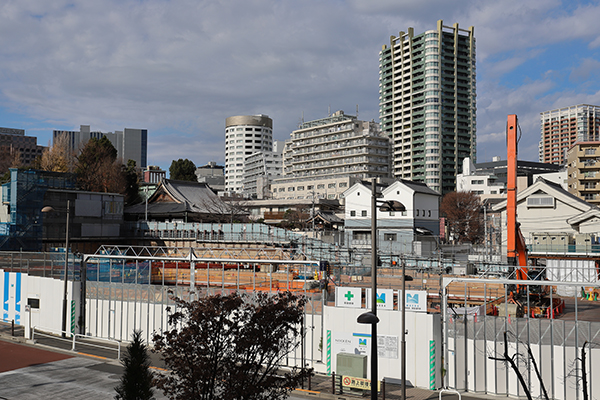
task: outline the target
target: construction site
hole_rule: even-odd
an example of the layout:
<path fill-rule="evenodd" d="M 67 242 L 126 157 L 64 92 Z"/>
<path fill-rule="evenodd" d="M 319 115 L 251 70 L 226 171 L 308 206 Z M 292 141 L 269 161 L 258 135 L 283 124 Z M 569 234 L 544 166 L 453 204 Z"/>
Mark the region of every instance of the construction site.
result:
<path fill-rule="evenodd" d="M 3 290 L 3 321 L 25 326 L 26 334 L 41 333 L 127 342 L 132 331 L 141 329 L 149 342 L 153 332 L 164 329 L 175 298 L 189 301 L 214 294 L 292 291 L 307 298 L 301 344 L 286 360 L 286 366 L 310 366 L 318 373 L 328 375 L 339 373 L 344 355 L 353 354 L 369 357 L 372 338 L 367 325 L 357 324 L 357 317 L 376 303 L 380 320 L 376 342 L 380 366 L 378 379 L 397 380 L 406 372 L 407 384 L 430 389 L 449 388 L 468 392 L 524 397 L 530 394 L 556 399 L 578 399 L 585 388 L 592 398 L 600 398 L 600 385 L 585 377 L 600 372 L 600 259 L 593 249 L 582 253 L 537 251 L 525 243 L 517 213 L 516 172 L 517 118 L 512 114 L 507 122 L 508 168 L 506 209 L 497 252 L 471 261 L 457 259 L 457 252 L 445 253 L 438 241 L 427 255 L 418 251 L 424 242 L 402 253 L 377 247 L 377 242 L 357 247 L 349 241 L 334 242 L 318 235 L 292 231 L 259 223 L 137 222 L 129 224 L 133 245 L 99 244 L 79 247 L 79 252 L 67 252 L 61 247 L 49 252 L 0 252 L 0 286 Z M 401 355 L 399 344 L 406 334 L 408 352 Z M 372 237 L 377 237 L 377 225 L 372 225 Z M 366 367 L 359 373 L 371 379 Z M 402 372 L 400 358 L 408 364 Z M 512 370 L 508 358 L 517 360 Z M 524 380 L 517 379 L 516 369 Z M 374 209 L 376 195 L 372 190 Z M 64 312 L 60 319 L 61 301 Z"/>

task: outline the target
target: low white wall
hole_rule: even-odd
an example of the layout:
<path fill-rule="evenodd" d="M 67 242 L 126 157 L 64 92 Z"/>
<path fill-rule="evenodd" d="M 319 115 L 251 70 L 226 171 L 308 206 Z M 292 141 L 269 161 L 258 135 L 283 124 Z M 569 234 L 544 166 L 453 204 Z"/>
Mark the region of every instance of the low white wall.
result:
<path fill-rule="evenodd" d="M 514 372 L 510 366 L 501 361 L 490 360 L 490 357 L 503 357 L 504 351 L 504 344 L 500 341 L 488 341 L 468 339 L 465 343 L 464 337 L 454 340 L 451 336 L 448 340 L 448 386 L 460 390 L 465 390 L 465 371 L 466 369 L 468 391 L 517 397 L 524 397 L 524 392 Z M 581 367 L 580 362 L 575 359 L 581 355 L 580 350 L 571 346 L 553 345 L 540 345 L 532 344 L 530 347 L 542 376 L 544 385 L 549 397 L 558 400 L 574 399 L 578 390 L 580 399 L 583 393 L 581 386 L 577 391 L 577 382 L 575 369 Z M 600 348 L 587 349 L 587 364 L 588 380 L 591 384 L 588 398 L 600 398 L 600 384 L 593 380 L 600 370 Z M 536 375 L 533 363 L 527 364 L 521 360 L 519 364 L 519 370 L 529 384 L 533 398 L 542 397 L 541 385 Z M 518 349 L 514 342 L 508 342 L 508 356 L 513 356 L 517 351 L 522 354 L 527 354 L 526 347 L 520 343 Z M 467 348 L 465 353 L 465 344 Z"/>
<path fill-rule="evenodd" d="M 25 335 L 29 338 L 30 326 L 53 332 L 60 332 L 62 328 L 62 316 L 64 281 L 50 278 L 30 276 L 25 273 L 13 272 L 6 272 L 0 269 L 0 287 L 2 299 L 2 319 L 6 321 L 14 320 L 16 325 L 25 326 Z M 67 331 L 70 331 L 72 320 L 78 322 L 79 304 L 79 282 L 67 281 Z M 31 307 L 30 312 L 26 311 L 26 304 L 39 302 L 39 308 Z M 75 301 L 75 313 L 72 314 L 72 300 Z M 29 300 L 38 300 L 33 302 Z"/>

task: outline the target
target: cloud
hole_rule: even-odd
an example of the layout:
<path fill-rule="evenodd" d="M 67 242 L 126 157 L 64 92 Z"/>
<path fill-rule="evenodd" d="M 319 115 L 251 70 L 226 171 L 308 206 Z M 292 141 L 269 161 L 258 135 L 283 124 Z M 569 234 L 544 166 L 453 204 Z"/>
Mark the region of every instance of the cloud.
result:
<path fill-rule="evenodd" d="M 13 122 L 22 117 L 22 126 L 40 135 L 39 143 L 46 144 L 52 129 L 77 129 L 82 123 L 107 132 L 129 127 L 149 129 L 149 162 L 168 168 L 171 159 L 188 158 L 200 165 L 212 160 L 220 162 L 224 159 L 224 121 L 228 116 L 263 113 L 273 118 L 275 139 L 286 140 L 303 115 L 306 120 L 317 119 L 339 109 L 353 114 L 358 104 L 361 119 L 378 120 L 378 52 L 391 36 L 414 26 L 416 33 L 436 28 L 438 18 L 449 26 L 457 22 L 462 29 L 474 25 L 477 44 L 479 154 L 484 157 L 496 151 L 507 113 L 517 113 L 530 135 L 539 134 L 539 112 L 561 103 L 594 101 L 600 88 L 593 80 L 597 57 L 593 54 L 600 37 L 600 6 L 596 3 L 572 3 L 555 0 L 449 1 L 341 0 L 335 2 L 251 0 L 225 2 L 186 0 L 108 0 L 101 2 L 80 1 L 8 0 L 0 4 L 0 106 Z M 583 44 L 588 54 L 576 53 L 555 54 L 558 59 L 582 60 L 578 67 L 554 65 L 551 59 L 557 45 L 575 40 Z M 538 158 L 532 135 L 524 149 L 528 156 Z"/>
<path fill-rule="evenodd" d="M 572 70 L 569 79 L 575 81 L 586 80 L 593 76 L 597 75 L 600 68 L 600 61 L 593 59 L 589 58 L 585 58 L 579 65 Z"/>

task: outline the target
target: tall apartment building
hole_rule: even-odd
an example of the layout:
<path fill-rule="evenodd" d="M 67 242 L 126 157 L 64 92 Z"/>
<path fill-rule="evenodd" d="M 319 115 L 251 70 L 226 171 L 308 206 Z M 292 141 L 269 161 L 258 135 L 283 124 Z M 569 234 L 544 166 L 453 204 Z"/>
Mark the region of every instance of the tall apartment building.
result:
<path fill-rule="evenodd" d="M 463 158 L 469 157 L 476 162 L 476 52 L 474 28 L 460 29 L 457 24 L 446 27 L 440 19 L 436 28 L 415 36 L 413 27 L 397 36 L 391 36 L 389 45 L 384 45 L 379 55 L 380 84 L 379 88 L 381 131 L 392 140 L 393 158 L 392 174 L 396 177 L 426 183 L 429 187 L 443 194 L 456 189 L 455 175 L 461 170 Z"/>
<path fill-rule="evenodd" d="M 581 104 L 573 106 L 547 111 L 540 113 L 541 125 L 541 139 L 539 145 L 540 162 L 557 164 L 562 165 L 565 161 L 566 151 L 577 142 L 600 141 L 600 106 Z"/>
<path fill-rule="evenodd" d="M 147 167 L 147 129 L 138 129 L 126 128 L 122 131 L 118 131 L 105 133 L 98 131 L 91 131 L 90 125 L 80 125 L 80 131 L 53 130 L 53 143 L 61 135 L 68 135 L 70 148 L 75 151 L 79 150 L 88 141 L 92 138 L 101 139 L 104 135 L 111 142 L 117 151 L 117 156 L 125 165 L 129 159 L 136 161 L 136 166 L 143 169 Z"/>
<path fill-rule="evenodd" d="M 567 176 L 568 192 L 590 203 L 600 207 L 600 141 L 581 141 L 572 146 L 567 152 L 566 159 L 568 178 Z"/>
<path fill-rule="evenodd" d="M 225 139 L 225 191 L 237 193 L 241 194 L 243 190 L 243 176 L 244 172 L 245 158 L 256 152 L 269 152 L 273 151 L 273 144 L 272 119 L 265 115 L 260 114 L 251 116 L 234 116 L 226 118 Z"/>
<path fill-rule="evenodd" d="M 24 165 L 29 166 L 37 157 L 42 155 L 43 151 L 46 147 L 37 145 L 37 137 L 29 136 L 24 135 L 26 130 L 0 127 L 0 148 L 4 148 L 7 150 L 2 152 L 2 157 L 6 157 L 18 154 L 20 158 L 20 162 Z"/>
<path fill-rule="evenodd" d="M 292 131 L 290 140 L 286 141 L 284 147 L 283 176 L 272 183 L 273 197 L 279 199 L 305 199 L 314 197 L 332 199 L 339 199 L 340 195 L 358 180 L 373 178 L 389 178 L 390 172 L 389 139 L 381 134 L 377 123 L 358 120 L 356 116 L 347 115 L 342 111 L 338 111 L 326 118 L 302 123 L 298 130 Z"/>
<path fill-rule="evenodd" d="M 270 198 L 271 191 L 270 186 L 273 180 L 281 176 L 282 172 L 282 163 L 283 143 L 275 141 L 273 144 L 273 152 L 266 151 L 256 152 L 245 158 L 245 169 L 243 177 L 243 193 L 245 197 L 260 199 Z"/>

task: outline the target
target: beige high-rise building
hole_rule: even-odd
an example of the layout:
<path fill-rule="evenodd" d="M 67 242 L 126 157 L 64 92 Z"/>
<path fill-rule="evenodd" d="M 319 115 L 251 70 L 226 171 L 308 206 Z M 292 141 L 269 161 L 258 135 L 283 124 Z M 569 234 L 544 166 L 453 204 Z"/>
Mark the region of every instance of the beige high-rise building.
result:
<path fill-rule="evenodd" d="M 578 142 L 568 149 L 566 158 L 568 191 L 572 194 L 592 204 L 600 206 L 600 141 L 589 141 L 587 142 Z"/>
<path fill-rule="evenodd" d="M 539 156 L 540 162 L 557 164 L 562 165 L 565 161 L 565 155 L 568 149 L 577 142 L 592 141 L 596 141 L 600 140 L 600 107 L 598 106 L 583 104 L 551 110 L 540 113 L 541 127 L 541 138 L 539 146 Z"/>

